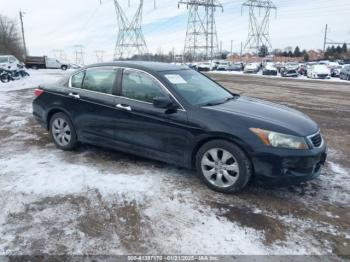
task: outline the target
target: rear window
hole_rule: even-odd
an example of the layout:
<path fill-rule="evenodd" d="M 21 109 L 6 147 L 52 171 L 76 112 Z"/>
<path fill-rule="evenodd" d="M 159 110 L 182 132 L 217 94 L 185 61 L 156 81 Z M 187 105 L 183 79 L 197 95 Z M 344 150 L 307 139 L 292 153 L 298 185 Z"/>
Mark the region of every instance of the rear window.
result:
<path fill-rule="evenodd" d="M 110 69 L 106 68 L 108 69 L 94 69 L 88 70 L 86 71 L 84 79 L 82 88 L 87 90 L 108 94 L 112 94 L 114 84 L 116 76 L 116 70 L 114 69 Z"/>

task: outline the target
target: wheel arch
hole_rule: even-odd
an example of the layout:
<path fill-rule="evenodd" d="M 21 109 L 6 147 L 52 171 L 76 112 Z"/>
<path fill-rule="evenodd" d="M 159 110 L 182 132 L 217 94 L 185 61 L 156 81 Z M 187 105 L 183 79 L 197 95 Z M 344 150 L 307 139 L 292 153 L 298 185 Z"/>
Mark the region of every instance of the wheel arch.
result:
<path fill-rule="evenodd" d="M 49 110 L 46 116 L 46 127 L 48 131 L 50 128 L 50 123 L 52 116 L 58 113 L 64 113 L 69 118 L 72 123 L 73 123 L 72 119 L 69 113 L 65 110 L 61 108 L 53 108 Z"/>
<path fill-rule="evenodd" d="M 242 140 L 237 137 L 232 136 L 224 134 L 219 133 L 217 134 L 213 134 L 209 136 L 200 139 L 195 145 L 192 150 L 191 155 L 191 161 L 190 165 L 192 169 L 196 167 L 195 166 L 196 156 L 201 147 L 207 143 L 214 140 L 223 140 L 232 143 L 238 147 L 244 152 L 251 163 L 251 164 L 253 171 L 253 175 L 254 173 L 254 168 L 253 163 L 250 152 L 252 152 L 252 150 L 250 146 Z"/>

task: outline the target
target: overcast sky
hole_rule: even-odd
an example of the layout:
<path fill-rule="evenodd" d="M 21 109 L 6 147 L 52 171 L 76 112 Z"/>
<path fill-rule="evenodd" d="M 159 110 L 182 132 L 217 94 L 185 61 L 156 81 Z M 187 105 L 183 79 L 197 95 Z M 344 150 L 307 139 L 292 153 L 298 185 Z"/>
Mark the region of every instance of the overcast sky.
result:
<path fill-rule="evenodd" d="M 18 13 L 21 8 L 25 12 L 24 21 L 28 49 L 31 55 L 44 55 L 53 56 L 53 49 L 63 49 L 70 59 L 73 53 L 73 46 L 79 44 L 84 45 L 87 60 L 93 63 L 95 59 L 94 50 L 105 50 L 105 60 L 111 60 L 113 56 L 115 43 L 117 35 L 117 23 L 113 0 L 102 0 L 102 6 L 99 0 L 0 0 L 0 13 L 19 21 Z M 329 39 L 342 42 L 350 42 L 350 0 L 274 0 L 278 9 L 277 16 L 271 15 L 271 37 L 273 48 L 282 48 L 299 45 L 303 49 L 317 49 L 322 47 L 325 23 L 329 24 Z M 144 0 L 143 31 L 149 49 L 152 53 L 160 48 L 165 52 L 169 52 L 173 48 L 180 54 L 183 49 L 187 23 L 187 10 L 185 6 L 178 7 L 177 0 L 156 0 L 156 10 L 153 6 L 153 0 Z M 222 0 L 224 12 L 218 12 L 216 17 L 218 37 L 223 43 L 223 48 L 229 50 L 232 39 L 234 51 L 239 52 L 241 41 L 246 41 L 248 28 L 248 10 L 244 10 L 241 16 L 241 5 L 244 0 Z M 128 0 L 118 0 L 125 9 L 127 14 L 131 16 L 137 6 L 138 0 L 130 0 L 131 6 L 127 5 Z"/>

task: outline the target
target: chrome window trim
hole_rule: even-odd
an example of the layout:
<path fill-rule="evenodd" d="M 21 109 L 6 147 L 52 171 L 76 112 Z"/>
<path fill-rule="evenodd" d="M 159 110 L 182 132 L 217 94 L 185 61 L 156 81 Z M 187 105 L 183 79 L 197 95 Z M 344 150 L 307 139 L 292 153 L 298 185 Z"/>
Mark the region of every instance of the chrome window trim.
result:
<path fill-rule="evenodd" d="M 134 99 L 123 96 L 121 96 L 110 94 L 103 93 L 95 91 L 93 91 L 81 88 L 72 87 L 72 77 L 84 71 L 86 71 L 92 69 L 108 68 L 117 69 L 124 69 L 138 71 L 144 73 L 152 78 L 156 80 L 156 81 L 166 92 L 167 93 L 172 97 L 181 108 L 177 110 L 181 111 L 186 112 L 185 108 L 183 106 L 173 94 L 169 91 L 167 87 L 151 74 L 142 70 L 134 68 L 119 66 L 96 66 L 88 68 L 79 70 L 69 77 L 68 88 L 79 90 L 82 90 L 103 95 L 111 96 L 119 98 L 127 99 L 132 101 L 139 102 L 146 104 L 152 105 L 153 103 L 148 102 Z"/>
<path fill-rule="evenodd" d="M 181 111 L 186 111 L 182 104 L 178 101 L 178 100 L 168 89 L 168 88 L 155 77 L 151 74 L 142 70 L 128 67 L 121 67 L 121 68 L 129 70 L 136 71 L 143 73 L 149 76 L 157 82 L 165 92 L 169 94 L 176 102 L 181 108 L 182 109 L 177 109 Z M 133 99 L 122 96 L 116 96 L 119 97 L 129 99 L 134 101 L 147 103 L 149 104 L 153 104 L 151 103 L 140 100 Z"/>
<path fill-rule="evenodd" d="M 324 140 L 322 134 L 321 136 L 321 132 L 319 129 L 319 131 L 311 135 L 307 136 L 308 141 L 309 141 L 313 148 L 322 148 L 324 144 L 325 141 Z M 316 147 L 314 145 L 311 138 L 317 135 L 320 135 L 321 139 L 321 143 L 320 146 Z"/>

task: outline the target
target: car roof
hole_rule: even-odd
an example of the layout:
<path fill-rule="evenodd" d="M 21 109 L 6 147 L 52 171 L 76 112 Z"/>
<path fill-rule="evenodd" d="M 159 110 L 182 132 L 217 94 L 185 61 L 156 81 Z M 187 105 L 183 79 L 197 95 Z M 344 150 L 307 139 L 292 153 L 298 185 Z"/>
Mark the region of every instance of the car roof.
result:
<path fill-rule="evenodd" d="M 126 67 L 151 72 L 173 71 L 176 70 L 189 70 L 187 67 L 173 64 L 156 62 L 140 61 L 116 61 L 114 62 L 104 63 L 100 63 L 87 66 L 85 68 L 101 67 L 106 66 L 115 66 Z"/>

